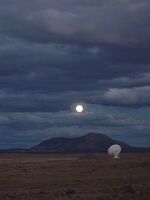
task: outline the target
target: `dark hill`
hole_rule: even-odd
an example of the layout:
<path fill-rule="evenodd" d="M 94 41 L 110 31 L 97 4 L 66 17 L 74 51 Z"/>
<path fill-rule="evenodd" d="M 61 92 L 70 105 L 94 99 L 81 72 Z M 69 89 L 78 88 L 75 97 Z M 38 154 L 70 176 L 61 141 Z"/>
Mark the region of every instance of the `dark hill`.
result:
<path fill-rule="evenodd" d="M 122 152 L 128 153 L 149 152 L 150 152 L 150 148 L 141 148 L 129 146 L 129 145 L 120 141 L 118 141 L 114 140 L 107 136 L 103 134 L 94 133 L 90 133 L 86 135 L 81 137 L 75 138 L 66 138 L 64 137 L 54 138 L 47 140 L 44 141 L 28 150 L 29 152 L 40 153 L 106 153 L 109 147 L 114 144 L 118 144 L 121 145 L 122 149 Z"/>

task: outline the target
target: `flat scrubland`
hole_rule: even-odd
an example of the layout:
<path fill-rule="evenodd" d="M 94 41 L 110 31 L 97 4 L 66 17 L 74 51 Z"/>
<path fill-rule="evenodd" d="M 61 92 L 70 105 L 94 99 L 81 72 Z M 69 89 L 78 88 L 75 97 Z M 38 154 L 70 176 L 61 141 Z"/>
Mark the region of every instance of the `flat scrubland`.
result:
<path fill-rule="evenodd" d="M 123 154 L 119 160 L 113 159 L 107 155 L 100 155 L 96 154 L 92 155 L 54 155 L 46 154 L 48 155 L 25 154 L 0 154 L 0 200 L 57 200 L 55 199 L 62 200 L 150 200 L 150 154 Z"/>

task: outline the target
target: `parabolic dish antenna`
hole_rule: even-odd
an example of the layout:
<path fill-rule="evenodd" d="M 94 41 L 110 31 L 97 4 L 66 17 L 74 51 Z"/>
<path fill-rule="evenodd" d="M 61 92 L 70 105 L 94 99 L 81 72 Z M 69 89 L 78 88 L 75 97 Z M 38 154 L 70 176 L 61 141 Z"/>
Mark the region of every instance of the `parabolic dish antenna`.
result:
<path fill-rule="evenodd" d="M 108 150 L 108 154 L 112 156 L 114 156 L 115 159 L 119 159 L 119 155 L 121 152 L 121 146 L 117 144 L 113 144 L 115 145 L 110 146 Z"/>

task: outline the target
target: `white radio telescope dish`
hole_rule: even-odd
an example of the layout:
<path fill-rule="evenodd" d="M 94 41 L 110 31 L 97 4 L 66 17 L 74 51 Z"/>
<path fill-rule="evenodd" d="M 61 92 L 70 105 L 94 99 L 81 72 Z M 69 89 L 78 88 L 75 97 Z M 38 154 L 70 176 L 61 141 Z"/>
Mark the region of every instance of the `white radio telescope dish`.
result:
<path fill-rule="evenodd" d="M 121 146 L 117 144 L 113 144 L 115 145 L 110 146 L 108 150 L 108 154 L 112 156 L 114 156 L 115 159 L 118 159 L 119 157 L 120 152 L 121 154 Z"/>

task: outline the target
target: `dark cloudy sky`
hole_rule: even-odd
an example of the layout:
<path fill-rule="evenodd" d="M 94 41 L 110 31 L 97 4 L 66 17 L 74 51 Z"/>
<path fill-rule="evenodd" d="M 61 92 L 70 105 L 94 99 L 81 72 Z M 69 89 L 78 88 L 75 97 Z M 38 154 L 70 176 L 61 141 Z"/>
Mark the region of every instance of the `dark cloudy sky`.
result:
<path fill-rule="evenodd" d="M 129 143 L 129 144 L 141 146 L 150 146 L 150 4 L 149 0 L 48 0 L 0 0 L 0 148 L 21 147 L 29 147 L 45 139 L 53 137 L 64 136 L 74 137 L 85 134 L 89 132 L 100 132 Z M 83 103 L 85 107 L 85 112 L 81 114 L 75 114 L 74 109 L 75 103 Z"/>

